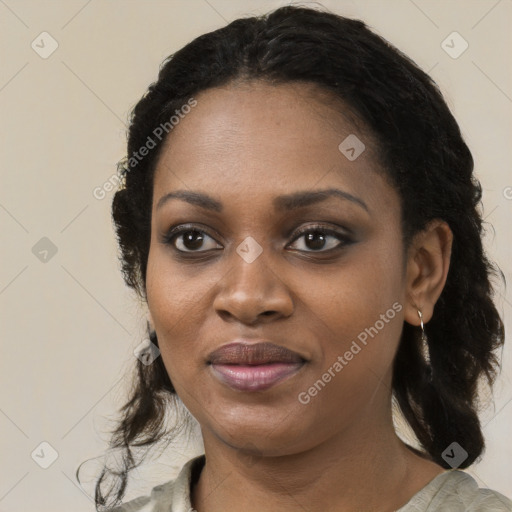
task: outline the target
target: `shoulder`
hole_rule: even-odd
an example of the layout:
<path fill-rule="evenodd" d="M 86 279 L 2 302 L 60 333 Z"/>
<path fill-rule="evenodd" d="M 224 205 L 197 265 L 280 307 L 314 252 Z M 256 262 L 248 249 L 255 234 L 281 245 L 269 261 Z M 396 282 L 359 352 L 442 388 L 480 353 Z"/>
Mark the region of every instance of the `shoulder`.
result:
<path fill-rule="evenodd" d="M 109 512 L 189 512 L 192 510 L 190 497 L 190 485 L 194 473 L 196 476 L 204 464 L 204 454 L 191 459 L 184 465 L 175 479 L 169 481 L 154 487 L 149 496 L 142 496 L 109 510 Z"/>
<path fill-rule="evenodd" d="M 472 476 L 460 470 L 449 470 L 439 475 L 411 499 L 408 504 L 396 512 L 432 512 L 442 510 L 453 512 L 512 512 L 512 501 L 498 492 L 488 489 L 480 488 Z"/>

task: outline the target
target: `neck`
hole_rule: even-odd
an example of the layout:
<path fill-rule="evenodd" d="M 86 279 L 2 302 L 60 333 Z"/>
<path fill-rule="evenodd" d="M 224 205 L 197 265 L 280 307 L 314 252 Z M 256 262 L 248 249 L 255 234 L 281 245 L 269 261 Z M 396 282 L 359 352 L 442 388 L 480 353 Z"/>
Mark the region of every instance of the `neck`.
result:
<path fill-rule="evenodd" d="M 253 456 L 249 453 L 244 454 L 223 442 L 209 431 L 203 431 L 206 463 L 199 480 L 192 493 L 193 507 L 199 512 L 219 512 L 232 509 L 249 512 L 272 511 L 284 512 L 300 510 L 317 511 L 360 511 L 362 503 L 367 511 L 391 511 L 400 508 L 419 490 L 442 471 L 441 467 L 418 456 L 408 449 L 396 435 L 390 413 L 380 421 L 370 421 L 370 417 L 364 417 L 349 427 L 310 449 L 288 455 L 276 456 Z"/>

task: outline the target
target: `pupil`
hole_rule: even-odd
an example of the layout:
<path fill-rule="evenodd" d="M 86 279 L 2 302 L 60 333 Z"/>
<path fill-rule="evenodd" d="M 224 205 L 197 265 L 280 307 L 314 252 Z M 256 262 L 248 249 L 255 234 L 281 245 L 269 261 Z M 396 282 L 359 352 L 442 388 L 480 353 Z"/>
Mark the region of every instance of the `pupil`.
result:
<path fill-rule="evenodd" d="M 195 249 L 200 248 L 203 238 L 201 234 L 199 232 L 195 231 L 190 231 L 185 233 L 184 242 L 185 246 L 189 249 Z"/>
<path fill-rule="evenodd" d="M 319 232 L 315 231 L 314 232 L 308 233 L 306 238 L 307 242 L 313 242 L 313 246 L 308 245 L 309 248 L 314 249 L 322 249 L 324 245 L 325 241 L 325 239 L 324 235 Z"/>

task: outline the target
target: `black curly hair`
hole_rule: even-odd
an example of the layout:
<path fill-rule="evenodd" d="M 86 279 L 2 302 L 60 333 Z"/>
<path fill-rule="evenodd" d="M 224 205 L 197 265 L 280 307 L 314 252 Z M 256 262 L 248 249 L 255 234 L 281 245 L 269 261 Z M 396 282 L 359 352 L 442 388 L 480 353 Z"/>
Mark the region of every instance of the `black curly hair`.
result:
<path fill-rule="evenodd" d="M 273 84 L 300 82 L 312 83 L 349 107 L 365 125 L 376 141 L 381 168 L 400 195 L 404 251 L 415 235 L 434 219 L 446 220 L 453 233 L 451 261 L 445 286 L 436 304 L 434 316 L 425 328 L 429 340 L 430 366 L 423 356 L 419 328 L 405 323 L 394 364 L 393 383 L 394 397 L 426 456 L 445 468 L 449 467 L 440 454 L 455 440 L 469 453 L 461 468 L 471 465 L 483 452 L 484 442 L 478 415 L 478 384 L 481 377 L 491 386 L 499 367 L 496 351 L 504 344 L 504 325 L 493 302 L 492 274 L 504 277 L 498 267 L 487 259 L 482 246 L 483 219 L 478 209 L 482 193 L 479 181 L 473 175 L 473 159 L 458 126 L 434 81 L 404 54 L 368 28 L 365 23 L 318 9 L 287 5 L 262 16 L 237 19 L 225 27 L 198 37 L 164 61 L 157 78 L 131 112 L 126 157 L 117 164 L 123 183 L 113 198 L 112 211 L 118 239 L 124 280 L 145 302 L 146 272 L 150 242 L 153 174 L 163 141 L 154 136 L 155 128 L 169 122 L 172 115 L 201 91 L 242 80 L 258 80 Z M 96 483 L 96 507 L 116 505 L 124 495 L 129 471 L 140 464 L 133 455 L 133 447 L 150 447 L 164 439 L 170 440 L 175 432 L 166 419 L 166 410 L 177 405 L 177 395 L 160 356 L 148 367 L 138 360 L 133 388 L 126 404 L 120 410 L 122 415 L 111 437 L 111 447 L 124 450 L 124 469 L 115 474 L 105 466 Z M 132 158 L 151 138 L 155 146 L 141 159 Z M 147 328 L 151 341 L 158 346 L 156 334 Z M 102 492 L 109 478 L 114 478 L 107 493 Z"/>

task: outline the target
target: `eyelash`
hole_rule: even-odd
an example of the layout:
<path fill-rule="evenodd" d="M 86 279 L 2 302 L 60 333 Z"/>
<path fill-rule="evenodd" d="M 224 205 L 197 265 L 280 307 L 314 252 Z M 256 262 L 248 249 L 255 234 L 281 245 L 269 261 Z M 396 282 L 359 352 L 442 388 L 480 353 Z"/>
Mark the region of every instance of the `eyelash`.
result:
<path fill-rule="evenodd" d="M 313 253 L 330 253 L 334 251 L 339 250 L 346 246 L 350 245 L 354 241 L 349 237 L 342 233 L 320 224 L 316 224 L 299 230 L 293 233 L 292 243 L 295 242 L 304 235 L 313 232 L 318 232 L 325 235 L 329 235 L 337 238 L 340 242 L 336 247 L 326 250 L 314 250 L 302 251 L 300 252 Z M 209 250 L 188 251 L 184 251 L 175 247 L 174 240 L 184 233 L 193 232 L 205 235 L 215 240 L 208 232 L 192 225 L 181 225 L 171 228 L 163 237 L 163 243 L 170 246 L 181 255 L 185 255 L 201 253 L 205 253 Z"/>

